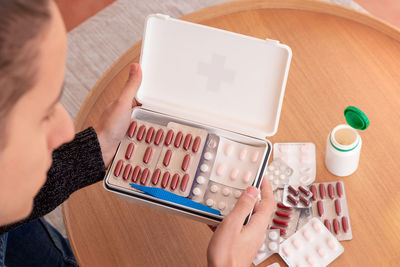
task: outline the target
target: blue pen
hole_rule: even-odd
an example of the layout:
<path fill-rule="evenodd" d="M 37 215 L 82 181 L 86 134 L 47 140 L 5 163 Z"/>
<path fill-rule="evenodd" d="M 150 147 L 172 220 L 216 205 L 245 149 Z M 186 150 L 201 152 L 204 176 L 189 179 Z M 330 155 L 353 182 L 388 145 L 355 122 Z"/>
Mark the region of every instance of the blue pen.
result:
<path fill-rule="evenodd" d="M 130 182 L 130 186 L 147 194 L 153 196 L 157 198 L 176 203 L 177 204 L 189 207 L 217 215 L 221 215 L 220 211 L 216 210 L 204 205 L 186 198 L 167 191 L 160 188 L 148 187 L 131 183 Z"/>

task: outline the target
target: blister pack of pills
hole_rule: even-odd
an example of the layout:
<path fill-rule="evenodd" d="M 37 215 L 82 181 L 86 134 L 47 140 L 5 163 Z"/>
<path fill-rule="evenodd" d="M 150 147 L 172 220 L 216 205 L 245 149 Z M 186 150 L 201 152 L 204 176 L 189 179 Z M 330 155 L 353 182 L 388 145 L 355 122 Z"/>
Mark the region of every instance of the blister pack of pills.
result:
<path fill-rule="evenodd" d="M 263 153 L 262 148 L 239 143 L 228 139 L 220 137 L 218 145 L 218 152 L 214 163 L 214 167 L 211 171 L 210 178 L 211 181 L 235 188 L 241 189 L 245 189 L 252 184 L 257 176 L 260 163 Z"/>
<path fill-rule="evenodd" d="M 126 181 L 125 186 L 130 189 L 129 182 L 146 186 L 159 187 L 163 189 L 185 197 L 189 194 L 207 136 L 207 131 L 200 129 L 181 125 L 174 123 L 170 123 L 165 127 L 152 123 L 146 122 L 139 120 L 132 121 L 125 137 L 122 141 L 116 157 L 120 158 L 114 169 L 114 178 L 118 178 L 123 167 L 122 179 Z"/>
<path fill-rule="evenodd" d="M 193 183 L 194 178 L 207 136 L 207 132 L 201 129 L 170 122 L 167 126 L 168 131 L 166 134 L 164 145 L 161 152 L 160 158 L 157 163 L 155 171 L 150 186 L 159 187 L 163 189 L 185 197 L 188 196 Z"/>
<path fill-rule="evenodd" d="M 241 195 L 243 190 L 231 187 L 221 184 L 210 181 L 208 185 L 209 186 L 204 196 L 204 204 L 212 208 L 220 211 L 222 215 L 227 215 L 232 210 L 238 199 Z"/>
<path fill-rule="evenodd" d="M 197 171 L 195 180 L 190 198 L 194 201 L 205 204 L 205 200 L 204 197 L 205 193 L 209 187 L 210 176 L 210 172 L 213 168 L 215 160 L 218 147 L 219 139 L 217 135 L 213 134 L 209 134 L 208 139 L 207 137 L 205 148 L 204 146 L 203 154 L 200 160 L 199 165 L 200 166 Z"/>
<path fill-rule="evenodd" d="M 275 253 L 279 253 L 280 236 L 279 231 L 280 230 L 274 229 L 270 229 L 265 232 L 264 239 L 264 241 L 262 245 L 258 251 L 256 257 L 253 261 L 254 264 L 257 265 L 266 259 L 270 256 Z"/>
<path fill-rule="evenodd" d="M 296 231 L 299 218 L 300 214 L 300 209 L 295 209 L 289 206 L 284 205 L 281 201 L 282 200 L 283 190 L 279 189 L 274 192 L 274 197 L 277 204 L 275 208 L 268 227 L 270 229 L 275 229 L 279 230 L 282 238 L 285 239 L 292 235 Z"/>
<path fill-rule="evenodd" d="M 305 186 L 309 185 L 315 181 L 316 175 L 316 166 L 315 145 L 312 143 L 275 143 L 273 156 L 274 160 L 280 159 L 293 169 L 293 174 L 290 180 L 289 184 L 293 186 L 298 186 L 302 185 Z"/>
<path fill-rule="evenodd" d="M 284 188 L 285 185 L 289 183 L 290 180 L 293 173 L 293 169 L 288 166 L 285 162 L 278 158 L 272 162 L 271 163 L 267 168 L 266 170 L 266 174 L 272 186 L 273 191 L 274 191 L 279 188 Z"/>
<path fill-rule="evenodd" d="M 241 194 L 243 190 L 253 183 L 256 177 L 260 161 L 262 156 L 262 152 L 261 148 L 238 143 L 225 138 L 210 134 L 208 138 L 200 161 L 199 168 L 196 174 L 196 180 L 192 192 L 191 199 L 197 202 L 202 203 L 212 208 L 219 210 L 222 215 L 226 215 L 231 211 Z"/>
<path fill-rule="evenodd" d="M 164 134 L 167 130 L 167 128 L 159 125 L 155 125 L 147 122 L 134 120 L 136 121 L 132 121 L 126 135 L 121 143 L 116 157 L 118 161 L 114 161 L 111 167 L 113 170 L 113 178 L 112 182 L 129 188 L 128 182 L 138 183 L 143 185 L 147 185 L 154 170 L 163 146 Z M 115 179 L 120 177 L 123 179 Z"/>
<path fill-rule="evenodd" d="M 140 193 L 146 194 L 155 197 L 147 188 L 155 187 L 189 199 L 219 211 L 223 217 L 230 212 L 245 188 L 257 182 L 264 170 L 270 146 L 267 142 L 240 135 L 237 140 L 231 139 L 236 135 L 220 131 L 228 136 L 220 135 L 213 129 L 205 127 L 195 127 L 190 124 L 185 124 L 176 119 L 148 111 L 138 110 L 134 114 L 128 130 L 119 147 L 107 173 L 105 181 L 106 188 L 116 189 L 135 197 Z M 200 207 L 195 205 L 187 204 L 189 208 Z"/>
<path fill-rule="evenodd" d="M 323 222 L 327 229 L 333 233 L 339 241 L 352 239 L 352 233 L 345 191 L 343 182 L 337 181 L 338 182 L 324 183 L 316 183 L 311 185 L 310 189 L 313 193 L 312 204 L 313 217 L 318 218 L 322 222 Z"/>
<path fill-rule="evenodd" d="M 293 235 L 280 244 L 279 254 L 282 258 L 290 267 L 303 266 L 326 266 L 343 253 L 344 249 L 337 239 L 335 238 L 317 218 L 313 218 Z"/>
<path fill-rule="evenodd" d="M 285 185 L 284 191 L 283 194 L 283 202 L 285 205 L 297 208 L 307 208 L 311 207 L 311 202 L 312 194 L 310 190 L 309 190 L 307 186 L 300 186 L 296 187 L 291 185 Z"/>

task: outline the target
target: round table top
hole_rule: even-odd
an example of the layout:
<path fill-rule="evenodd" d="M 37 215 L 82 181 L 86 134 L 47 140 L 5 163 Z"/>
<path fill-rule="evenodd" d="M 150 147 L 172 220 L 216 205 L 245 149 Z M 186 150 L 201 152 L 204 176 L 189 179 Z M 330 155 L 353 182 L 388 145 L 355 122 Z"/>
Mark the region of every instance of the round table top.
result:
<path fill-rule="evenodd" d="M 400 32 L 375 18 L 338 6 L 320 2 L 297 0 L 276 0 L 272 1 L 241 1 L 222 4 L 201 10 L 183 17 L 187 20 L 263 39 L 267 38 L 279 40 L 292 48 L 293 55 L 277 134 L 268 139 L 272 142 L 313 142 L 316 146 L 317 172 L 316 182 L 341 181 L 345 184 L 353 237 L 352 241 L 343 241 L 344 253 L 330 266 L 395 266 L 400 260 L 398 249 L 400 245 L 400 193 L 399 165 L 395 159 L 400 150 L 400 143 L 396 137 L 400 130 L 400 117 L 397 109 L 400 105 Z M 206 266 L 206 249 L 212 233 L 206 225 L 150 208 L 127 202 L 104 190 L 101 182 L 74 193 L 64 205 L 64 215 L 68 236 L 80 266 Z M 366 131 L 360 132 L 363 142 L 359 168 L 353 175 L 343 178 L 336 177 L 328 172 L 324 165 L 325 148 L 327 135 L 336 125 L 345 123 L 343 111 L 349 105 L 357 106 L 367 114 L 371 123 Z M 118 95 L 128 75 L 128 63 L 139 61 L 140 47 L 140 42 L 129 50 L 103 75 L 86 100 L 75 122 L 78 131 L 94 123 L 102 112 L 104 106 Z M 277 254 L 263 263 L 282 262 Z"/>

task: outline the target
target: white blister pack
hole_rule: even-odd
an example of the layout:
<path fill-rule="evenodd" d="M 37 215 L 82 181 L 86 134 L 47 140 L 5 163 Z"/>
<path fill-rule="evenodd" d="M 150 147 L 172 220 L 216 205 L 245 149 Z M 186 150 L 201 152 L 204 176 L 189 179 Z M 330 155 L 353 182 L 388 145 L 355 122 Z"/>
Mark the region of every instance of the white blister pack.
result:
<path fill-rule="evenodd" d="M 273 254 L 279 252 L 280 236 L 279 230 L 275 229 L 270 229 L 265 232 L 264 239 L 264 241 L 262 245 L 258 251 L 256 257 L 253 261 L 254 264 L 257 265 L 266 259 Z"/>
<path fill-rule="evenodd" d="M 272 186 L 273 191 L 274 191 L 279 188 L 284 188 L 285 185 L 288 184 L 291 178 L 293 173 L 293 169 L 288 166 L 285 162 L 278 158 L 278 159 L 275 160 L 267 167 L 266 174 Z"/>
<path fill-rule="evenodd" d="M 293 186 L 299 186 L 301 185 L 305 186 L 309 185 L 315 181 L 316 175 L 316 163 L 315 148 L 315 144 L 311 143 L 275 143 L 274 146 L 273 160 L 280 159 L 293 169 L 293 174 L 290 180 L 289 184 Z"/>
<path fill-rule="evenodd" d="M 287 263 L 289 267 L 304 266 L 326 266 L 343 253 L 344 249 L 337 239 L 335 238 L 317 218 L 313 218 L 293 235 L 281 243 L 279 253 L 283 260 Z"/>

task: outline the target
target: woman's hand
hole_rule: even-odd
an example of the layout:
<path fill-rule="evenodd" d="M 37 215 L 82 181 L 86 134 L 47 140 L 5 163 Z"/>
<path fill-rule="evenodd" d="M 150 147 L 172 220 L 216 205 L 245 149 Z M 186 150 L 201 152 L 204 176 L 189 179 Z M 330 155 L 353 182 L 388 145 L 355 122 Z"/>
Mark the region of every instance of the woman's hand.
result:
<path fill-rule="evenodd" d="M 264 235 L 268 225 L 275 203 L 271 185 L 268 179 L 263 179 L 261 187 L 261 201 L 258 203 L 258 190 L 254 187 L 249 187 L 244 191 L 233 209 L 224 219 L 215 232 L 209 244 L 207 253 L 208 263 L 209 266 L 250 266 L 264 240 Z M 243 225 L 246 218 L 255 205 L 255 208 L 250 220 L 247 225 Z"/>
<path fill-rule="evenodd" d="M 135 63 L 130 66 L 130 70 L 129 77 L 120 96 L 116 99 L 106 108 L 97 124 L 94 127 L 98 137 L 102 152 L 104 162 L 106 167 L 110 164 L 119 143 L 127 132 L 130 122 L 132 110 L 137 104 L 135 97 L 137 91 L 142 81 L 142 74 L 140 65 Z"/>

